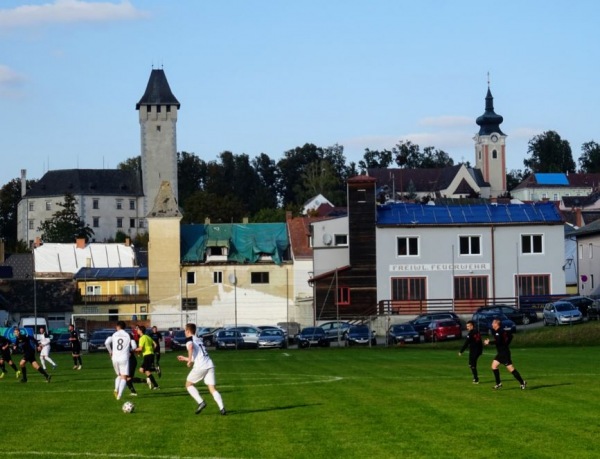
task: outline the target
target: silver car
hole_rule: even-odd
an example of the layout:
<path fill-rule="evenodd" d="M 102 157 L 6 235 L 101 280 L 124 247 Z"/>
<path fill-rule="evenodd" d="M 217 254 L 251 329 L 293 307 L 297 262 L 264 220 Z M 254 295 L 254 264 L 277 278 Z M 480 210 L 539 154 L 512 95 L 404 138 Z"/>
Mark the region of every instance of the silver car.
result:
<path fill-rule="evenodd" d="M 546 304 L 543 311 L 543 317 L 544 325 L 564 325 L 568 324 L 579 323 L 583 321 L 583 315 L 576 306 L 566 301 L 558 301 Z"/>

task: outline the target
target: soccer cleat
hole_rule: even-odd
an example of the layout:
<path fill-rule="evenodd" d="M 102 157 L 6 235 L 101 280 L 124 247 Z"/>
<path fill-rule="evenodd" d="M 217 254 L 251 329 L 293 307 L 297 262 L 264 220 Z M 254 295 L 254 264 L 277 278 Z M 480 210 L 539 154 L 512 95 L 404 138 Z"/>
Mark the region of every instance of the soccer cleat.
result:
<path fill-rule="evenodd" d="M 19 379 L 21 377 L 22 373 L 20 370 L 17 370 L 16 374 L 16 378 Z"/>
<path fill-rule="evenodd" d="M 473 384 L 479 384 L 479 380 L 477 379 L 473 379 Z"/>
<path fill-rule="evenodd" d="M 119 400 L 117 399 L 119 399 L 118 395 L 118 391 L 116 390 L 113 391 L 113 392 L 115 399 Z"/>
<path fill-rule="evenodd" d="M 138 395 L 138 393 L 136 392 L 131 392 L 130 395 L 131 396 L 137 397 Z"/>
<path fill-rule="evenodd" d="M 27 379 L 22 379 L 24 378 L 20 379 L 20 382 L 23 383 L 27 383 Z"/>
<path fill-rule="evenodd" d="M 225 415 L 227 414 L 225 408 L 223 408 L 220 410 L 220 414 L 224 416 Z"/>
<path fill-rule="evenodd" d="M 74 370 L 78 369 L 78 366 L 76 365 L 74 365 L 72 369 Z"/>
<path fill-rule="evenodd" d="M 525 390 L 527 385 L 527 382 L 525 381 L 522 382 L 524 383 L 520 385 L 521 390 Z"/>
<path fill-rule="evenodd" d="M 49 383 L 50 383 L 52 376 L 50 375 L 49 374 L 46 378 L 46 382 Z"/>
<path fill-rule="evenodd" d="M 78 365 L 77 370 L 81 370 L 82 369 L 82 365 Z"/>
<path fill-rule="evenodd" d="M 160 367 L 156 367 L 157 375 L 158 373 L 159 378 L 161 378 L 162 373 Z"/>
<path fill-rule="evenodd" d="M 203 400 L 198 406 L 195 412 L 195 414 L 200 414 L 205 407 L 206 407 L 206 404 Z"/>
<path fill-rule="evenodd" d="M 1 372 L 0 375 L 0 379 L 4 378 L 5 373 L 3 372 Z"/>
<path fill-rule="evenodd" d="M 152 390 L 153 386 L 151 381 L 148 377 L 146 381 L 149 388 L 150 389 Z"/>
<path fill-rule="evenodd" d="M 152 390 L 160 390 L 160 387 L 159 386 L 156 386 L 152 387 Z"/>
<path fill-rule="evenodd" d="M 500 383 L 495 385 L 494 385 L 493 389 L 496 390 L 501 389 L 502 387 L 502 383 Z"/>
<path fill-rule="evenodd" d="M 53 366 L 53 370 L 57 370 L 56 369 L 58 365 L 59 364 L 54 364 Z"/>

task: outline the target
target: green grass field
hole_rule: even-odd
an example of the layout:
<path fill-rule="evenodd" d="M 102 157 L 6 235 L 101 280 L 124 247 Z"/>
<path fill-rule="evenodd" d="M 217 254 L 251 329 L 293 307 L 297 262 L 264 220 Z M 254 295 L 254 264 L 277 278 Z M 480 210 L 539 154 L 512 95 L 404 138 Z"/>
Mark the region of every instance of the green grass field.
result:
<path fill-rule="evenodd" d="M 0 457 L 41 458 L 337 458 L 464 457 L 549 458 L 598 457 L 600 453 L 600 345 L 583 344 L 573 336 L 598 336 L 600 323 L 579 325 L 575 332 L 568 330 L 568 343 L 551 347 L 552 337 L 567 330 L 546 329 L 526 334 L 517 334 L 513 342 L 513 362 L 530 385 L 522 392 L 517 383 L 502 367 L 503 390 L 492 391 L 493 377 L 489 368 L 494 352 L 488 347 L 479 362 L 481 383 L 473 386 L 466 356 L 456 355 L 461 342 L 416 345 L 397 348 L 335 348 L 276 351 L 211 351 L 217 370 L 218 385 L 229 414 L 223 417 L 203 384 L 199 386 L 208 406 L 201 415 L 194 415 L 195 403 L 183 388 L 187 368 L 176 360 L 176 352 L 163 355 L 161 390 L 152 392 L 144 385 L 138 385 L 139 396 L 116 401 L 112 395 L 114 376 L 108 354 L 84 355 L 84 369 L 74 372 L 69 354 L 52 354 L 59 364 L 50 384 L 30 368 L 28 384 L 19 384 L 11 368 L 0 383 L 4 412 L 5 435 Z M 132 400 L 137 407 L 134 414 L 121 413 L 123 400 Z"/>

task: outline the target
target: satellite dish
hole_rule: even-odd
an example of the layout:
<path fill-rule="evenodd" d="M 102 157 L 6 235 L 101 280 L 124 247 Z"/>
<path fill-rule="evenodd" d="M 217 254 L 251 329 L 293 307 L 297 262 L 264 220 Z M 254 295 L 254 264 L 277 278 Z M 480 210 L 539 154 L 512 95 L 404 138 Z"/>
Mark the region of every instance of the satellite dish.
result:
<path fill-rule="evenodd" d="M 333 239 L 331 235 L 332 234 L 326 233 L 323 236 L 323 243 L 326 245 L 331 245 L 333 240 Z"/>
<path fill-rule="evenodd" d="M 229 282 L 234 285 L 238 282 L 237 281 L 236 277 L 234 273 L 230 273 L 228 277 Z"/>

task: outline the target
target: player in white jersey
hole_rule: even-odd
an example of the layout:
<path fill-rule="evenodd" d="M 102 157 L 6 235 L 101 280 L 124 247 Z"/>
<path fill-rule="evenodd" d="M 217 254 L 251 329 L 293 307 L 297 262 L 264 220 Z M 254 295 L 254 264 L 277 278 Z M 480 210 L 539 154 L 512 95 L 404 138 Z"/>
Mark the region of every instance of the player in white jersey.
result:
<path fill-rule="evenodd" d="M 179 355 L 178 360 L 182 362 L 186 362 L 188 367 L 192 368 L 186 379 L 185 387 L 188 392 L 198 404 L 195 414 L 200 414 L 206 406 L 206 402 L 204 401 L 195 385 L 199 381 L 203 380 L 217 404 L 222 415 L 227 415 L 222 398 L 216 387 L 215 369 L 213 363 L 200 339 L 194 339 L 196 336 L 196 325 L 192 323 L 188 323 L 185 327 L 187 356 Z"/>
<path fill-rule="evenodd" d="M 114 369 L 117 375 L 115 382 L 114 396 L 119 401 L 126 385 L 129 374 L 129 357 L 132 350 L 131 339 L 130 335 L 125 331 L 126 325 L 124 321 L 118 321 L 116 327 L 116 332 L 105 340 L 105 344 L 111 357 Z"/>
<path fill-rule="evenodd" d="M 38 342 L 39 346 L 38 349 L 40 353 L 40 362 L 43 369 L 46 370 L 46 361 L 50 363 L 54 369 L 58 366 L 49 356 L 51 348 L 51 341 L 46 331 L 45 327 L 41 326 L 43 327 L 39 327 Z"/>

